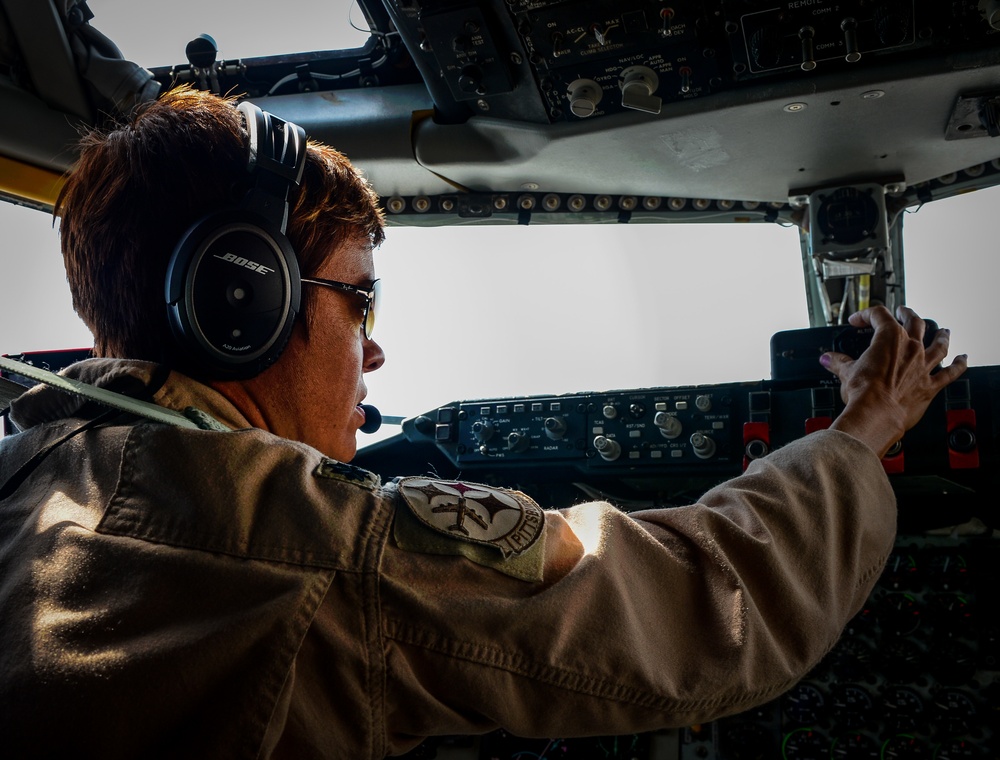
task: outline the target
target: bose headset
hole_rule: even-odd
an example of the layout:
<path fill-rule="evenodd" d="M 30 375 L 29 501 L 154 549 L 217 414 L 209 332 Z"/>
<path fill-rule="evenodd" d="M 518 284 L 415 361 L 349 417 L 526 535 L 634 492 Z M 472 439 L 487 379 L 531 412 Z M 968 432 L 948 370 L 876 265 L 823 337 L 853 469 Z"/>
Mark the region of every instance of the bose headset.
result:
<path fill-rule="evenodd" d="M 165 292 L 170 326 L 183 351 L 183 363 L 196 374 L 219 379 L 245 379 L 258 374 L 278 359 L 288 340 L 300 306 L 301 280 L 295 252 L 285 234 L 289 215 L 288 192 L 301 183 L 306 157 L 306 131 L 245 101 L 238 105 L 249 135 L 247 169 L 253 176 L 252 186 L 239 206 L 209 214 L 190 227 L 179 241 L 168 264 Z"/>

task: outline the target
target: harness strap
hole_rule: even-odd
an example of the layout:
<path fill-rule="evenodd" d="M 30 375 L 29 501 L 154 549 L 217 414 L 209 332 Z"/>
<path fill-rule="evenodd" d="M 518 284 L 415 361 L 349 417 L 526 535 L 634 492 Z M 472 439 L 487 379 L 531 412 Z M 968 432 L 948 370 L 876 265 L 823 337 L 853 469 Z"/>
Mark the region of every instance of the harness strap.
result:
<path fill-rule="evenodd" d="M 0 356 L 0 369 L 23 376 L 66 392 L 124 412 L 155 421 L 191 429 L 201 429 L 201 426 L 181 413 L 147 402 L 134 399 L 128 396 L 91 385 L 21 362 Z M 6 379 L 0 387 L 0 394 L 16 393 L 0 407 L 5 411 L 12 401 L 29 389 Z M 6 399 L 6 395 L 0 397 Z"/>
<path fill-rule="evenodd" d="M 66 433 L 36 452 L 33 456 L 23 463 L 0 488 L 0 501 L 5 499 L 16 491 L 24 481 L 54 449 L 78 434 L 98 425 L 119 414 L 118 410 L 108 409 L 103 413 L 76 426 Z"/>
<path fill-rule="evenodd" d="M 9 410 L 10 404 L 24 392 L 28 389 L 24 386 L 6 378 L 0 377 L 0 416 L 5 415 Z"/>

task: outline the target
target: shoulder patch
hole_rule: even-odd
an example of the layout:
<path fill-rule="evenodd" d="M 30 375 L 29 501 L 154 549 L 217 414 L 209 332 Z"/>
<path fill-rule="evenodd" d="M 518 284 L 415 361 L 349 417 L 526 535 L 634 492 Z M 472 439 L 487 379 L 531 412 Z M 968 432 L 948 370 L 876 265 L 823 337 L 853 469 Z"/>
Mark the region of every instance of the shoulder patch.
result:
<path fill-rule="evenodd" d="M 399 481 L 399 491 L 412 514 L 422 523 L 439 533 L 461 541 L 482 545 L 499 551 L 504 559 L 524 553 L 533 546 L 542 534 L 544 525 L 544 512 L 531 498 L 519 492 L 476 484 L 409 477 Z"/>
<path fill-rule="evenodd" d="M 359 467 L 324 457 L 314 471 L 314 476 L 343 482 L 359 486 L 374 491 L 381 487 L 381 480 L 378 475 Z"/>

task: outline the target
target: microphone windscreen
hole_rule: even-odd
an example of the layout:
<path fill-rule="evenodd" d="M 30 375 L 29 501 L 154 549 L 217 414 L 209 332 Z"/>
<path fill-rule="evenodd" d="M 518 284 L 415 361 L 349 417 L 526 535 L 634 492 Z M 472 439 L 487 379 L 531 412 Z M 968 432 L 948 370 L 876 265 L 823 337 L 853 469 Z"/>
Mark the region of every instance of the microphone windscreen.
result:
<path fill-rule="evenodd" d="M 374 406 L 369 404 L 362 404 L 361 407 L 365 415 L 365 422 L 360 428 L 361 432 L 368 434 L 375 433 L 381 427 L 382 421 L 382 416 L 378 409 Z"/>

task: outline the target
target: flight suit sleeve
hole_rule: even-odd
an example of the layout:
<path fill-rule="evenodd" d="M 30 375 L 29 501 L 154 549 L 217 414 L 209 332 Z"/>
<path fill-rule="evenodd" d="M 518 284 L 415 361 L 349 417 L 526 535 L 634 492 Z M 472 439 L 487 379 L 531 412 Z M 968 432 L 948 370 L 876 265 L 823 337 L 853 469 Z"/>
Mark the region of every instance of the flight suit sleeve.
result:
<path fill-rule="evenodd" d="M 527 550 L 542 554 L 541 579 L 519 577 L 466 556 L 420 551 L 390 538 L 381 561 L 380 599 L 387 674 L 386 723 L 388 747 L 400 752 L 426 735 L 479 733 L 502 727 L 517 735 L 557 737 L 629 733 L 705 722 L 770 700 L 799 680 L 832 648 L 846 623 L 861 607 L 884 566 L 895 536 L 895 498 L 877 457 L 856 439 L 836 431 L 821 431 L 754 462 L 745 474 L 707 492 L 697 505 L 627 514 L 600 501 L 545 513 L 540 543 Z"/>

